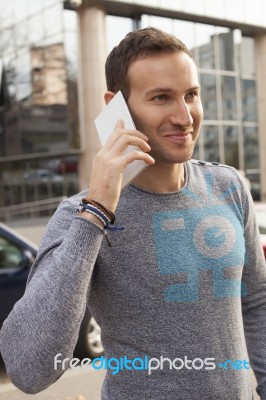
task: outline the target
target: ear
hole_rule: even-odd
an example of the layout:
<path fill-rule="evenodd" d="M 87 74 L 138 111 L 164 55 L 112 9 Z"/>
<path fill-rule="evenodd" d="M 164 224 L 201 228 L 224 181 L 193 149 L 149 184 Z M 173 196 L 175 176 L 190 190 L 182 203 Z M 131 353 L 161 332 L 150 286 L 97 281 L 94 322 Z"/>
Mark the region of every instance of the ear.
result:
<path fill-rule="evenodd" d="M 105 92 L 104 97 L 105 103 L 108 104 L 112 99 L 115 95 L 115 93 L 110 91 L 106 91 L 108 92 Z"/>

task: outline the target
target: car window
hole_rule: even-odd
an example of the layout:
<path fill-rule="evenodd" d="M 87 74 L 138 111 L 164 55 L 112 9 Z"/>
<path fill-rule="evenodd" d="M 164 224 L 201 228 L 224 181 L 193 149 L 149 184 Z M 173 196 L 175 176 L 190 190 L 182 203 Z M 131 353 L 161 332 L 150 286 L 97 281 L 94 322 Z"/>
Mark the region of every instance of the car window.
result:
<path fill-rule="evenodd" d="M 266 234 L 266 211 L 262 210 L 257 210 L 256 213 L 256 217 L 259 228 L 260 233 L 262 234 Z"/>
<path fill-rule="evenodd" d="M 13 243 L 7 239 L 2 237 L 0 237 L 0 272 L 4 269 L 11 269 L 19 267 L 23 264 L 24 258 L 23 254 L 20 248 L 18 247 Z"/>

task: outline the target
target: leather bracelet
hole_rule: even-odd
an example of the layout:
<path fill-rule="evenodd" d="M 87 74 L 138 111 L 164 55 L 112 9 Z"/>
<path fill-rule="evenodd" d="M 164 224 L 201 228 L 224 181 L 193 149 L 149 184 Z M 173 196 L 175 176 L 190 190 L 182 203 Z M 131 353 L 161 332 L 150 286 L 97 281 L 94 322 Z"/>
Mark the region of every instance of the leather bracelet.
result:
<path fill-rule="evenodd" d="M 117 226 L 111 225 L 110 221 L 106 214 L 99 209 L 100 208 L 88 203 L 83 202 L 81 203 L 80 203 L 78 208 L 77 211 L 76 209 L 77 213 L 86 211 L 87 212 L 92 214 L 97 217 L 102 221 L 104 225 L 104 229 L 106 229 L 112 231 L 117 231 L 124 230 L 124 227 L 122 226 Z"/>
<path fill-rule="evenodd" d="M 94 200 L 90 199 L 82 198 L 82 203 L 89 204 L 90 204 L 97 207 L 107 216 L 110 221 L 111 224 L 113 225 L 116 219 L 114 213 L 113 213 L 109 210 L 105 208 L 102 204 Z"/>

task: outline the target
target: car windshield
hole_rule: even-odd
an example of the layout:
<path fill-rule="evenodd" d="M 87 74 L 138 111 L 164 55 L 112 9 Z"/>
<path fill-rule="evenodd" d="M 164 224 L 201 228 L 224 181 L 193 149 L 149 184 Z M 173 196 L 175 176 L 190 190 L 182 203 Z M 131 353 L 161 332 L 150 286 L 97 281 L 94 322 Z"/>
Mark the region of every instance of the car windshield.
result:
<path fill-rule="evenodd" d="M 266 234 L 266 210 L 257 210 L 256 212 L 256 216 L 259 227 L 259 230 L 261 234 Z"/>

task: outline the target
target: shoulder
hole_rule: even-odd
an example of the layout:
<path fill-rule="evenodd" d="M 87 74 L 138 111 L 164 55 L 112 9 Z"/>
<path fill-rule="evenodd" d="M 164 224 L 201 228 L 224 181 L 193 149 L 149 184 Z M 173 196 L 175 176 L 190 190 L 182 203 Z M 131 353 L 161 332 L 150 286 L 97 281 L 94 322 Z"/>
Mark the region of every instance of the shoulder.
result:
<path fill-rule="evenodd" d="M 247 221 L 249 213 L 253 206 L 253 202 L 248 183 L 242 172 L 237 170 L 233 167 L 215 162 L 208 162 L 200 160 L 192 160 L 190 160 L 191 172 L 194 177 L 194 181 L 200 180 L 209 193 L 216 195 L 219 199 L 223 199 L 228 202 L 232 201 L 242 205 L 241 207 Z"/>
<path fill-rule="evenodd" d="M 232 171 L 237 171 L 235 168 L 228 165 L 222 164 L 218 162 L 213 161 L 213 162 L 204 161 L 204 160 L 191 159 L 190 162 L 193 167 L 197 168 L 197 167 L 205 169 L 205 170 L 208 169 L 222 171 L 220 170 L 234 172 Z"/>
<path fill-rule="evenodd" d="M 246 191 L 248 185 L 246 180 L 242 173 L 233 167 L 228 165 L 223 164 L 216 162 L 209 162 L 201 160 L 191 159 L 190 161 L 192 168 L 193 172 L 198 172 L 204 175 L 212 174 L 219 180 L 223 181 L 227 181 L 238 182 L 240 186 L 244 186 Z"/>

